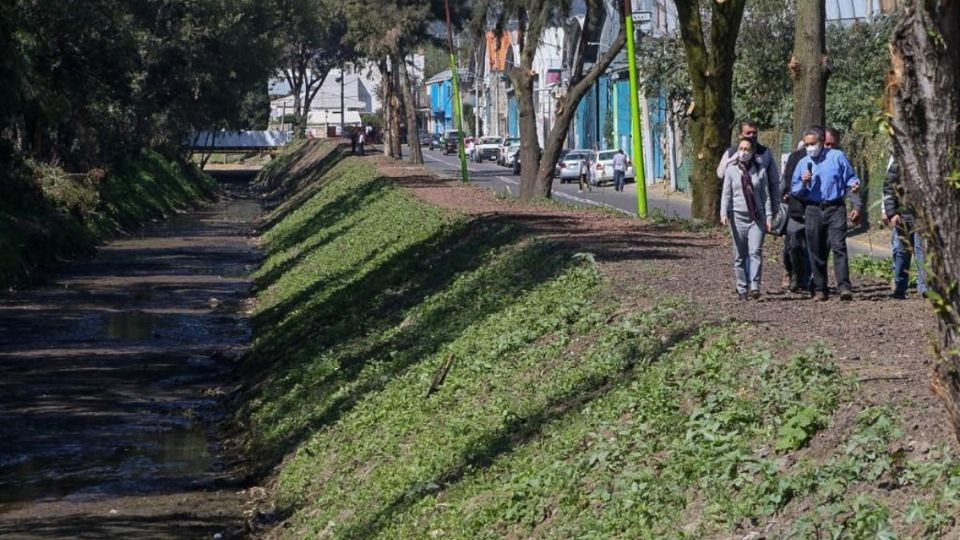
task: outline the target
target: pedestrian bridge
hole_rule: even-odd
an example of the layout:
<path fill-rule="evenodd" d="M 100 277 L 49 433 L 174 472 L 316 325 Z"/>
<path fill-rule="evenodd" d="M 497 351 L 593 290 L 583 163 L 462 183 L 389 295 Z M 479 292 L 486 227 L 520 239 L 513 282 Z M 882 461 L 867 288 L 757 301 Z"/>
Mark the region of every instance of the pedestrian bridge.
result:
<path fill-rule="evenodd" d="M 275 130 L 251 131 L 247 130 L 237 131 L 222 131 L 199 131 L 194 133 L 184 145 L 191 150 L 209 152 L 261 152 L 278 150 L 287 144 L 293 139 L 291 133 L 285 131 Z"/>

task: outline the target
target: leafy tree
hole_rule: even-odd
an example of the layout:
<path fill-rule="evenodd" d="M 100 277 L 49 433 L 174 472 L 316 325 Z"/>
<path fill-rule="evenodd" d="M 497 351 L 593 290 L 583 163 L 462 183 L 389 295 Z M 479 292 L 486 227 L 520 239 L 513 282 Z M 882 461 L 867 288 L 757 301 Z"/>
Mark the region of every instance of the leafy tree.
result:
<path fill-rule="evenodd" d="M 734 68 L 734 109 L 737 117 L 754 119 L 762 129 L 776 128 L 789 130 L 792 125 L 792 83 L 786 67 L 790 59 L 794 41 L 795 18 L 793 2 L 786 0 L 753 0 L 746 6 L 740 32 L 737 41 L 737 58 Z"/>
<path fill-rule="evenodd" d="M 342 66 L 354 58 L 353 49 L 344 46 L 348 25 L 344 2 L 337 0 L 276 0 L 281 30 L 277 33 L 278 45 L 281 50 L 281 70 L 294 96 L 294 136 L 305 137 L 310 104 L 323 84 L 332 69 Z"/>
<path fill-rule="evenodd" d="M 889 68 L 888 49 L 895 19 L 890 15 L 876 16 L 871 23 L 862 22 L 847 26 L 832 24 L 827 27 L 827 49 L 831 67 L 830 83 L 827 90 L 826 117 L 829 124 L 844 130 L 850 130 L 856 119 L 864 117 L 873 118 L 880 112 L 880 99 L 883 93 L 883 80 Z"/>
<path fill-rule="evenodd" d="M 689 125 L 696 158 L 691 176 L 693 217 L 716 223 L 719 219 L 720 184 L 715 177 L 716 165 L 728 143 L 734 121 L 732 100 L 733 67 L 735 60 L 735 47 L 746 0 L 709 1 L 709 27 L 705 23 L 703 15 L 707 11 L 702 0 L 676 0 L 678 17 L 693 93 Z"/>
<path fill-rule="evenodd" d="M 607 51 L 600 55 L 588 70 L 586 66 L 589 43 L 598 41 L 606 15 L 605 4 L 602 0 L 586 0 L 583 27 L 577 38 L 576 50 L 581 52 L 574 56 L 565 93 L 558 99 L 556 118 L 545 140 L 542 157 L 538 140 L 533 93 L 535 74 L 532 68 L 537 48 L 547 27 L 558 24 L 570 14 L 571 1 L 529 0 L 479 0 L 475 9 L 474 30 L 477 35 L 486 30 L 488 21 L 493 20 L 496 32 L 505 31 L 508 21 L 516 21 L 519 50 L 519 62 L 509 69 L 508 74 L 518 99 L 522 164 L 539 164 L 535 167 L 523 166 L 519 198 L 526 200 L 537 197 L 550 197 L 554 171 L 578 105 L 583 97 L 620 52 L 625 43 L 624 24 L 620 28 Z"/>
<path fill-rule="evenodd" d="M 411 158 L 414 163 L 424 163 L 418 137 L 415 106 L 412 91 L 416 84 L 411 75 L 408 63 L 410 53 L 425 44 L 436 52 L 440 42 L 429 32 L 431 23 L 445 19 L 445 4 L 443 0 L 433 0 L 426 2 L 415 0 L 386 0 L 378 5 L 378 10 L 371 10 L 369 3 L 362 0 L 350 0 L 347 10 L 349 17 L 349 40 L 364 56 L 377 62 L 383 75 L 383 92 L 389 143 L 384 147 L 391 147 L 389 153 L 400 157 L 400 114 L 404 115 L 407 128 L 407 140 L 412 154 Z M 450 0 L 451 8 L 457 13 L 463 13 L 464 0 Z M 431 69 L 439 67 L 435 54 Z M 390 17 L 384 17 L 383 13 L 389 13 Z"/>
<path fill-rule="evenodd" d="M 913 205 L 925 236 L 930 273 L 928 294 L 939 320 L 940 339 L 936 351 L 939 357 L 933 382 L 933 389 L 944 401 L 955 434 L 960 440 L 960 286 L 960 130 L 960 2 L 945 0 L 908 3 L 894 31 L 891 49 L 892 69 L 888 82 L 890 118 L 897 159 L 899 163 L 904 199 Z"/>

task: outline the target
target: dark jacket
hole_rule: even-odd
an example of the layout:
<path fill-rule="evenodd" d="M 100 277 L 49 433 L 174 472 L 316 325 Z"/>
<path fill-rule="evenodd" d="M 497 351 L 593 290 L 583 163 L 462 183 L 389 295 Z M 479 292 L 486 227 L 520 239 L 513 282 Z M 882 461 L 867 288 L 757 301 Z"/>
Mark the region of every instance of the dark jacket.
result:
<path fill-rule="evenodd" d="M 902 202 L 903 200 L 902 186 L 900 181 L 899 164 L 893 159 L 887 169 L 885 180 L 883 186 L 883 194 L 884 214 L 888 217 L 898 214 L 904 219 L 908 220 L 912 219 L 914 212 L 912 208 Z"/>
<path fill-rule="evenodd" d="M 800 198 L 791 193 L 791 180 L 797 165 L 802 158 L 806 156 L 806 149 L 799 149 L 790 154 L 785 165 L 784 173 L 781 182 L 781 193 L 789 194 L 787 202 L 788 204 L 788 215 L 797 222 L 804 222 L 805 202 Z"/>

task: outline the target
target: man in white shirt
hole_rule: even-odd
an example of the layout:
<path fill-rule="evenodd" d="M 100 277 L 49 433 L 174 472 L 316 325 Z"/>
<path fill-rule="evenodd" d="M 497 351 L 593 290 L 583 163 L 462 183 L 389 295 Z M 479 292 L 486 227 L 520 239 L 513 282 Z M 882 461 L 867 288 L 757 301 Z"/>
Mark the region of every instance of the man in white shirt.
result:
<path fill-rule="evenodd" d="M 616 155 L 615 154 L 612 160 L 613 166 L 614 182 L 616 191 L 622 192 L 624 188 L 625 176 L 628 161 L 624 152 L 621 148 Z"/>

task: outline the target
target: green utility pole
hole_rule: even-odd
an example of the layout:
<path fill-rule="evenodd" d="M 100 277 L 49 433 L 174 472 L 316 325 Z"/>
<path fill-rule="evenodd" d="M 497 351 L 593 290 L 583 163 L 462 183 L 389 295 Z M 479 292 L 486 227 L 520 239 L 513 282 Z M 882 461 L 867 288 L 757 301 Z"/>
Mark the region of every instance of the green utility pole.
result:
<path fill-rule="evenodd" d="M 632 134 L 632 147 L 636 186 L 638 217 L 647 217 L 647 202 L 645 180 L 645 172 L 640 125 L 639 91 L 634 42 L 634 30 L 632 18 L 632 9 L 630 0 L 624 0 L 624 8 L 629 77 L 630 85 L 631 122 Z"/>
<path fill-rule="evenodd" d="M 454 114 L 457 127 L 460 134 L 459 141 L 459 155 L 461 164 L 462 182 L 468 182 L 468 171 L 465 150 L 465 134 L 462 124 L 462 107 L 461 98 L 459 90 L 459 79 L 454 44 L 452 34 L 452 27 L 449 0 L 445 0 L 446 15 L 448 34 L 448 44 L 450 52 L 450 61 L 452 82 Z"/>

